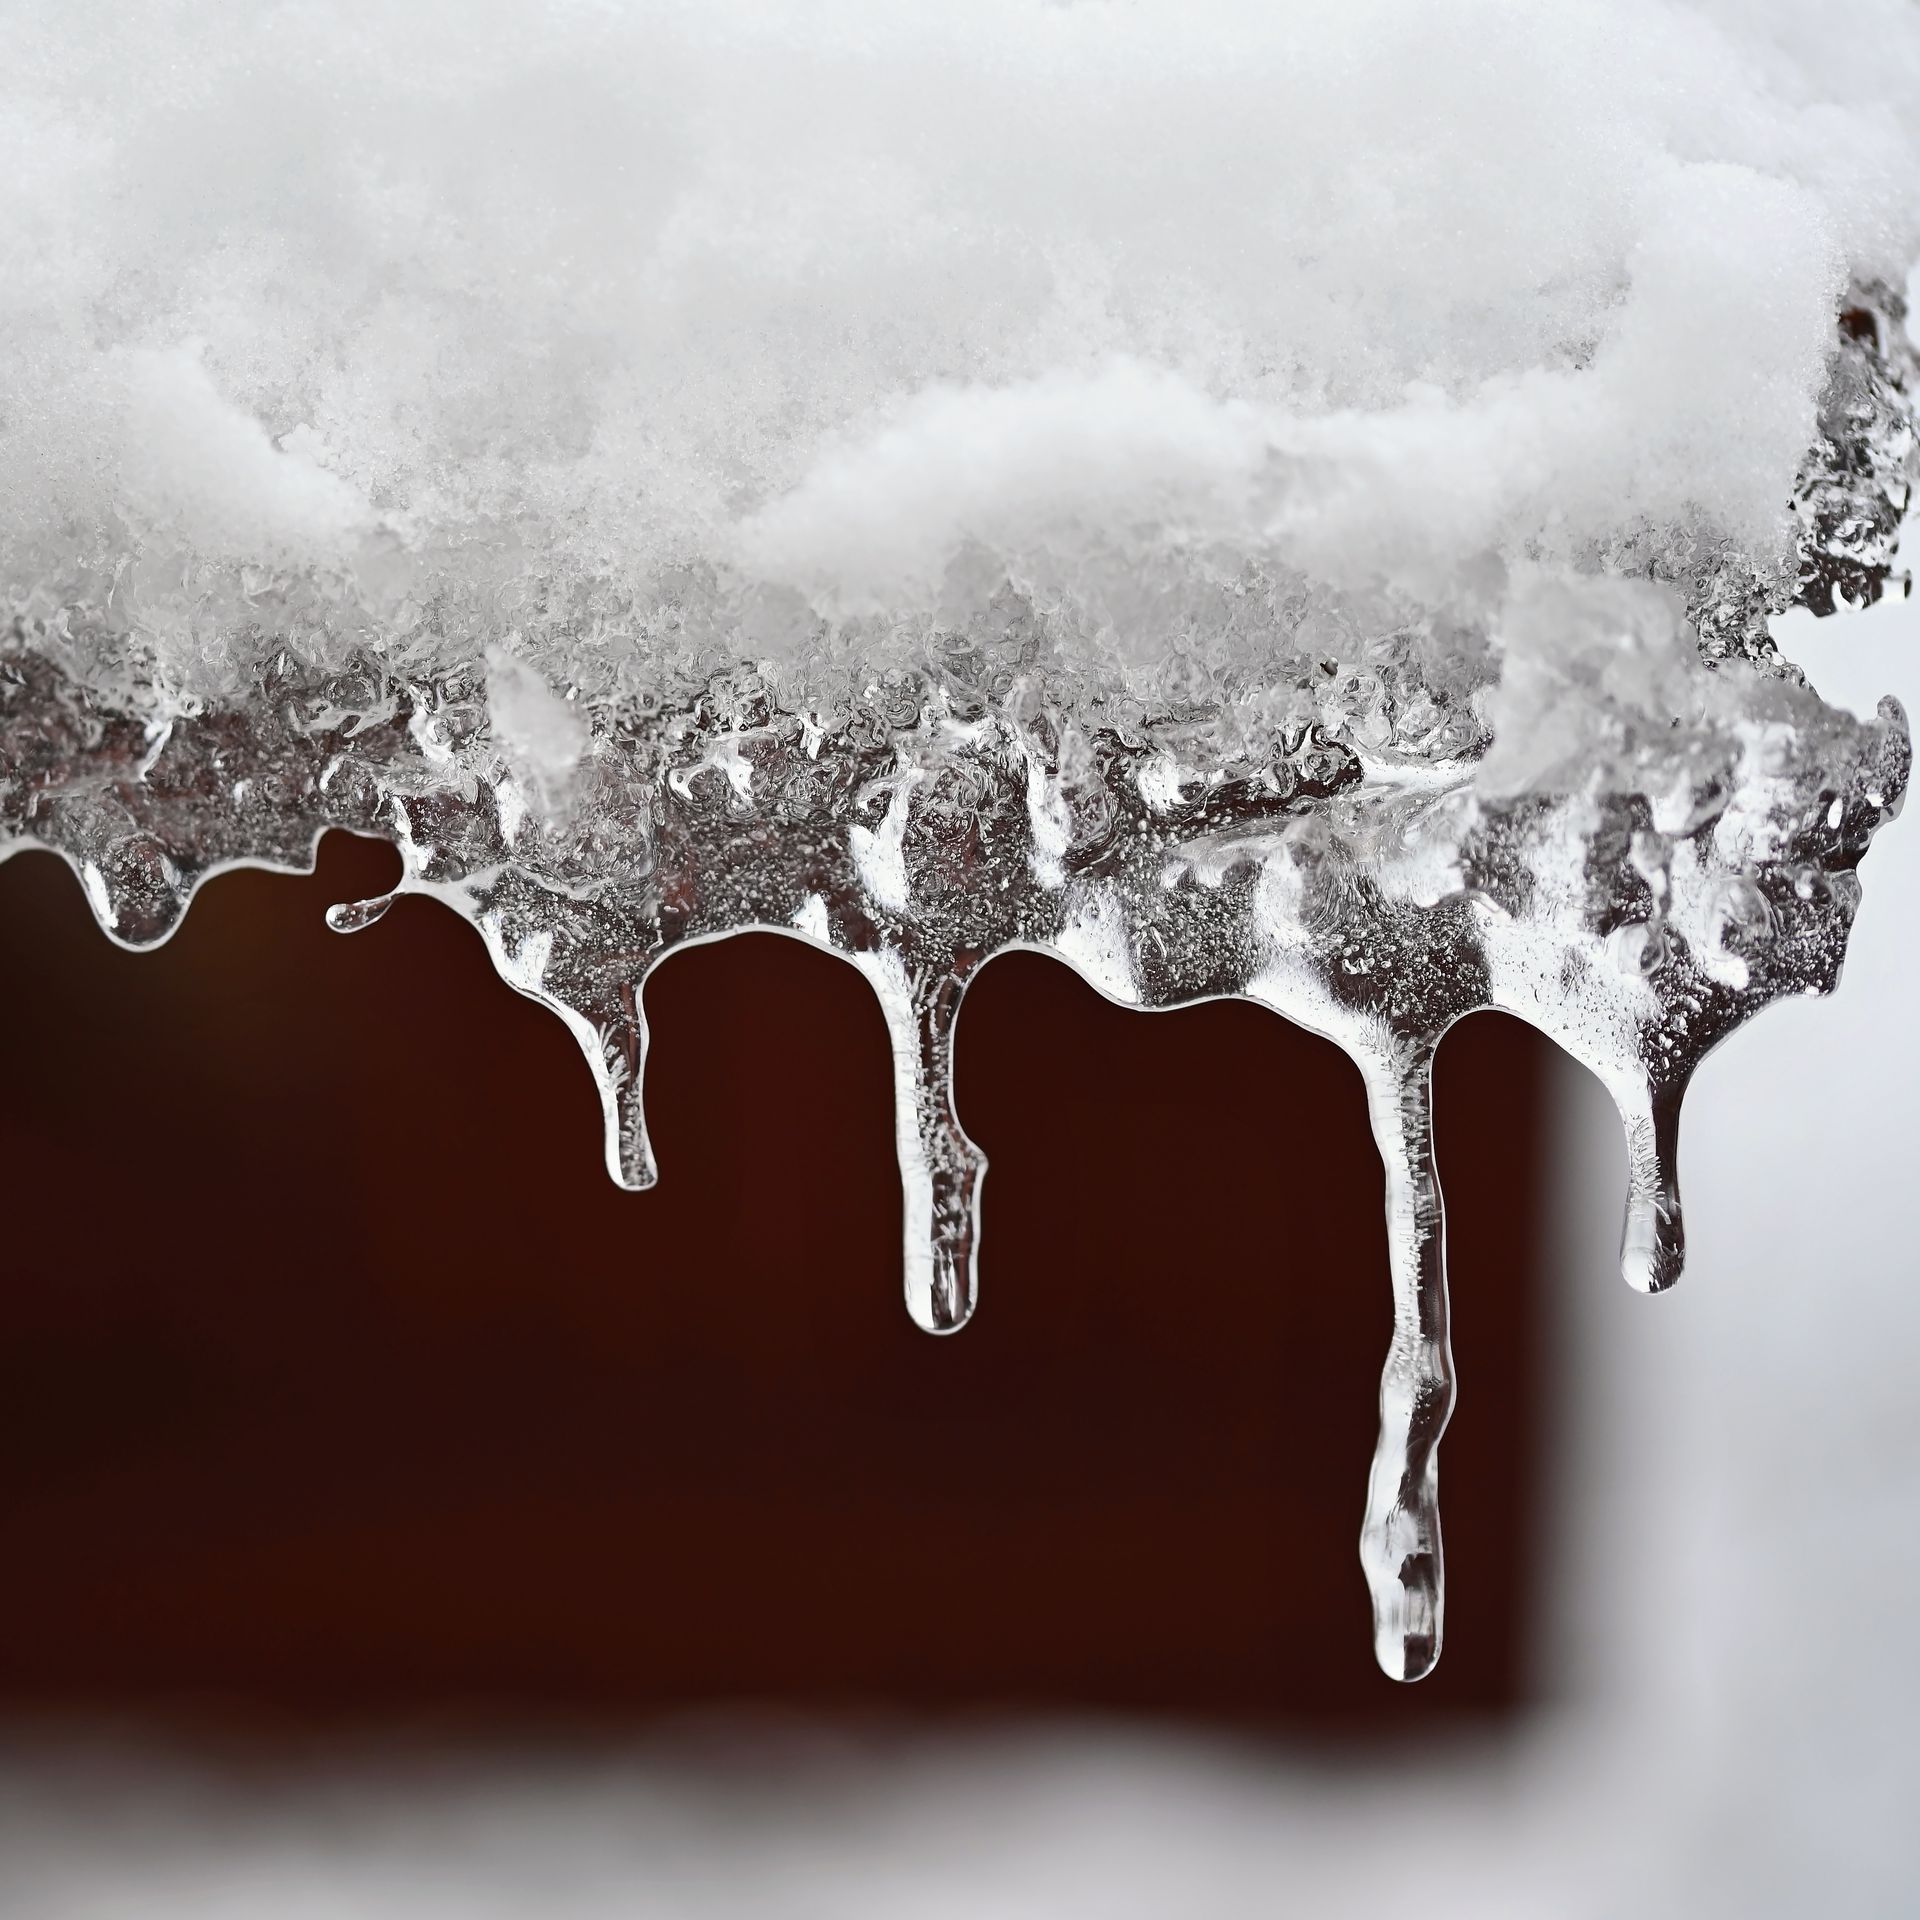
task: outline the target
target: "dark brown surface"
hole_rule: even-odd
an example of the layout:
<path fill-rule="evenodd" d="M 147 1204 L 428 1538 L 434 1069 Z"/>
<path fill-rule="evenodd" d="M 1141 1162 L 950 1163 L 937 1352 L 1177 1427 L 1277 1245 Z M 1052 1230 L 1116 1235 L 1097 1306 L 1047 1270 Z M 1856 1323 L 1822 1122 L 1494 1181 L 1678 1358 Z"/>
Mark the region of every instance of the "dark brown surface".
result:
<path fill-rule="evenodd" d="M 1512 1022 L 1479 1016 L 1442 1049 L 1439 1106 L 1465 1395 L 1444 1447 L 1450 1642 L 1438 1676 L 1409 1691 L 1376 1676 L 1355 1543 L 1388 1317 L 1381 1187 L 1356 1074 L 1331 1047 L 1243 1004 L 1148 1016 L 1115 1009 L 1054 963 L 1015 955 L 987 968 L 960 1021 L 960 1110 L 988 1155 L 980 1316 L 953 1340 L 917 1334 L 899 1302 L 898 1203 L 883 1030 L 854 971 L 789 941 L 754 936 L 674 957 L 648 989 L 656 1043 L 647 1082 L 663 1184 L 635 1197 L 607 1183 L 589 1077 L 561 1024 L 496 981 L 471 930 L 419 900 L 351 940 L 327 932 L 320 909 L 388 883 L 391 852 L 333 835 L 311 881 L 242 873 L 213 883 L 167 949 L 136 957 L 109 946 L 65 869 L 37 854 L 0 866 L 7 1279 L 0 1289 L 0 1711 L 237 1712 L 335 1724 L 449 1713 L 610 1718 L 743 1698 L 810 1708 L 1094 1707 L 1406 1731 L 1515 1704 L 1525 1651 L 1535 1405 L 1538 1041 Z"/>

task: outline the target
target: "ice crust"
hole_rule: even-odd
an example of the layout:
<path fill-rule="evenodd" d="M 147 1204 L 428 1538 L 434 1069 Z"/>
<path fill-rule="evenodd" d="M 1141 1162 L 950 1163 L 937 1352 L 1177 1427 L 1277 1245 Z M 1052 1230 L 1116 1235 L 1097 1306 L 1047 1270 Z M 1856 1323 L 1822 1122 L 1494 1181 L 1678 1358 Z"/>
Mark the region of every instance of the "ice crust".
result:
<path fill-rule="evenodd" d="M 1414 1678 L 1438 1655 L 1442 1608 L 1435 1452 L 1453 1394 L 1427 1069 L 1450 1022 L 1488 1004 L 1529 1018 L 1602 1076 L 1627 1123 L 1633 1174 L 1622 1264 L 1649 1291 L 1679 1274 L 1679 1100 L 1704 1051 L 1769 999 L 1834 984 L 1870 835 L 1901 803 L 1910 749 L 1896 706 L 1865 723 L 1827 706 L 1773 655 L 1769 614 L 1868 601 L 1884 589 L 1915 462 L 1900 281 L 1920 246 L 1920 14 L 1894 0 L 1853 8 L 1844 35 L 1803 7 L 1666 0 L 1262 6 L 707 4 L 92 5 L 0 14 L 1 340 L 0 854 L 40 844 L 70 859 L 107 931 L 132 946 L 165 938 L 203 876 L 238 861 L 302 867 L 328 825 L 394 838 L 404 881 L 471 919 L 507 981 L 562 1014 L 594 1068 L 616 1180 L 653 1183 L 641 1098 L 646 973 L 676 943 L 769 925 L 842 953 L 873 983 L 895 1044 L 909 1305 L 942 1332 L 972 1311 L 982 1161 L 951 1104 L 953 1025 L 973 971 L 1011 944 L 1055 952 L 1113 998 L 1148 1009 L 1243 994 L 1334 1037 L 1360 1064 L 1386 1171 L 1396 1321 L 1363 1544 L 1383 1665 Z M 334 909 L 343 930 L 378 919 L 378 900 Z"/>

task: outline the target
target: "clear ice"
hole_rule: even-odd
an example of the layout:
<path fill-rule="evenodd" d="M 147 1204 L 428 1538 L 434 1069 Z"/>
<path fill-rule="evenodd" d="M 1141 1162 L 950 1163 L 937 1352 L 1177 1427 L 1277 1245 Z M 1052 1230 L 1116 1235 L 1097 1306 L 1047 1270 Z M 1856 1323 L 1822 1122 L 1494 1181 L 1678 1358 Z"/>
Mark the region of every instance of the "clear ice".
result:
<path fill-rule="evenodd" d="M 747 623 L 715 640 L 710 582 L 688 577 L 646 612 L 655 677 L 644 686 L 611 678 L 566 601 L 522 606 L 508 644 L 457 665 L 417 640 L 461 611 L 419 604 L 398 633 L 374 635 L 307 585 L 246 574 L 223 617 L 270 633 L 244 685 L 217 699 L 184 697 L 143 670 L 115 592 L 17 595 L 0 649 L 0 855 L 42 846 L 71 863 L 104 930 L 135 949 L 167 939 L 203 878 L 237 864 L 306 871 L 327 828 L 390 838 L 404 862 L 395 895 L 333 907 L 336 930 L 370 928 L 398 894 L 428 894 L 472 922 L 505 981 L 559 1014 L 582 1045 L 604 1109 L 608 1171 L 634 1191 L 656 1182 L 643 1104 L 649 973 L 678 944 L 772 928 L 846 958 L 872 982 L 893 1048 L 908 1311 L 930 1333 L 956 1332 L 976 1309 L 984 1158 L 960 1125 L 952 1094 L 955 1022 L 975 970 L 1010 947 L 1050 953 L 1119 1004 L 1151 1010 L 1240 996 L 1336 1041 L 1362 1072 L 1385 1179 L 1394 1317 L 1361 1540 L 1382 1669 L 1415 1680 L 1438 1659 L 1445 1613 L 1436 1460 L 1453 1398 L 1442 1202 L 1433 1157 L 1432 1058 L 1452 1022 L 1488 1006 L 1526 1019 L 1598 1074 L 1620 1109 L 1631 1169 L 1620 1264 L 1642 1291 L 1672 1286 L 1684 1262 L 1676 1147 L 1686 1082 L 1712 1045 L 1770 1001 L 1834 987 L 1860 892 L 1855 870 L 1875 830 L 1899 809 L 1911 764 L 1906 720 L 1890 700 L 1869 723 L 1828 707 L 1771 653 L 1766 616 L 1798 601 L 1824 612 L 1880 593 L 1913 459 L 1896 302 L 1882 290 L 1847 310 L 1799 500 L 1794 564 L 1770 574 L 1680 540 L 1514 580 L 1491 635 L 1384 595 L 1341 595 L 1227 552 L 1194 602 L 1160 609 L 1172 642 L 1148 667 L 1101 656 L 1075 629 L 1073 605 L 1006 574 L 922 626 L 823 622 L 801 658 L 745 659 Z"/>

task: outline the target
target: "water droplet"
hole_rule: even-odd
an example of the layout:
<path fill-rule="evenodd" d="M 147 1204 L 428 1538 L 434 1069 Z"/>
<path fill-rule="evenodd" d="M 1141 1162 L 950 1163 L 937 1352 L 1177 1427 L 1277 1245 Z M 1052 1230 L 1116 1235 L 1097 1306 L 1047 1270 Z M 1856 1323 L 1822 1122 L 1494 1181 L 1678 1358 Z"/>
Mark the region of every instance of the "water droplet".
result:
<path fill-rule="evenodd" d="M 328 925 L 334 932 L 346 934 L 362 931 L 380 921 L 393 905 L 397 895 L 389 893 L 362 901 L 337 903 L 327 908 L 325 917 Z"/>

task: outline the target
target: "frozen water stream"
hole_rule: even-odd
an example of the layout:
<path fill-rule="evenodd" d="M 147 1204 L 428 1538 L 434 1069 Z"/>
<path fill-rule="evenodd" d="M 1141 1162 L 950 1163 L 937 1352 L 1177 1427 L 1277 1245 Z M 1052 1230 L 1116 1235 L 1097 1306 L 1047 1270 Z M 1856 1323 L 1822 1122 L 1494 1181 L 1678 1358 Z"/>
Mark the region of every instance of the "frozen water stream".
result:
<path fill-rule="evenodd" d="M 832 734 L 750 668 L 719 673 L 691 706 L 639 723 L 616 719 L 583 744 L 564 812 L 530 800 L 481 687 L 381 685 L 361 709 L 338 679 L 305 690 L 283 654 L 247 703 L 152 724 L 110 713 L 60 669 L 73 633 L 17 628 L 4 656 L 7 846 L 45 844 L 69 857 L 105 929 L 132 947 L 165 939 L 205 874 L 238 861 L 301 867 L 327 825 L 394 836 L 405 864 L 398 892 L 425 892 L 472 922 L 507 982 L 556 1011 L 581 1041 L 605 1106 L 610 1172 L 633 1189 L 656 1179 L 642 1106 L 647 972 L 677 944 L 765 927 L 793 933 L 853 961 L 873 984 L 894 1047 L 908 1308 L 930 1332 L 955 1331 L 974 1310 L 982 1156 L 958 1125 L 952 1093 L 953 1026 L 974 969 L 1010 945 L 1054 953 L 1114 1000 L 1147 1009 L 1244 996 L 1335 1040 L 1361 1068 L 1386 1179 L 1395 1320 L 1362 1542 L 1383 1668 L 1417 1679 L 1438 1657 L 1443 1607 L 1435 1454 L 1452 1400 L 1441 1201 L 1432 1158 L 1432 1052 L 1453 1020 L 1490 1005 L 1526 1018 L 1600 1075 L 1628 1128 L 1630 1186 L 1621 1260 L 1634 1286 L 1670 1286 L 1683 1260 L 1676 1148 L 1687 1077 L 1712 1045 L 1769 1001 L 1833 986 L 1859 893 L 1855 870 L 1873 832 L 1901 804 L 1911 751 L 1897 704 L 1862 725 L 1776 672 L 1692 664 L 1676 595 L 1604 585 L 1556 595 L 1555 614 L 1607 649 L 1628 640 L 1687 681 L 1691 702 L 1648 752 L 1654 794 L 1496 797 L 1475 788 L 1475 755 L 1419 757 L 1322 722 L 1274 730 L 1258 764 L 1192 767 L 1173 750 L 1188 716 L 1147 708 L 1133 726 L 1096 725 L 1050 703 L 1038 674 L 985 698 L 962 682 L 904 675 L 868 691 Z M 334 909 L 343 931 L 375 924 L 385 898 Z"/>
<path fill-rule="evenodd" d="M 1920 846 L 1902 829 L 1878 851 L 1842 994 L 1786 1008 L 1714 1055 L 1694 1094 L 1695 1275 L 1656 1310 L 1607 1283 L 1604 1243 L 1622 1174 L 1608 1102 L 1582 1072 L 1563 1071 L 1552 1102 L 1556 1346 L 1563 1361 L 1550 1475 L 1562 1553 L 1541 1596 L 1543 1704 L 1493 1742 L 1361 1761 L 1298 1745 L 1210 1741 L 1101 1724 L 802 1746 L 777 1727 L 738 1769 L 716 1764 L 711 1744 L 658 1735 L 612 1753 L 338 1754 L 310 1769 L 222 1768 L 175 1753 L 69 1750 L 16 1731 L 0 1752 L 0 1905 L 56 1920 L 301 1915 L 707 1919 L 781 1912 L 923 1916 L 1371 1915 L 1400 1904 L 1446 1920 L 1615 1920 L 1615 1916 L 1798 1920 L 1813 1912 L 1900 1916 L 1911 1902 L 1909 1734 L 1920 1696 L 1905 1650 L 1920 1549 L 1909 1355 L 1920 1330 L 1906 1194 L 1920 1033 L 1906 996 L 1920 917 Z M 1920 605 L 1794 635 L 1792 655 L 1865 712 L 1890 684 L 1913 699 Z"/>

